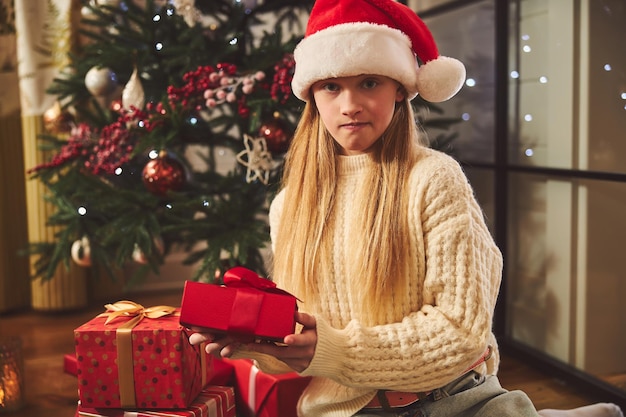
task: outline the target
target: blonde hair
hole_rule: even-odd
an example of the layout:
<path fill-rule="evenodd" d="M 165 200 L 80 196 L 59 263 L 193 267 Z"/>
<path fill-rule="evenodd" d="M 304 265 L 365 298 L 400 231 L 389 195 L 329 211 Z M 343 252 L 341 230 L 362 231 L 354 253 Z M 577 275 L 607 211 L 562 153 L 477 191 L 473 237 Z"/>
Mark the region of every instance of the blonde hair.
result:
<path fill-rule="evenodd" d="M 345 266 L 347 273 L 359 279 L 359 299 L 363 301 L 359 317 L 372 326 L 374 317 L 389 317 L 388 304 L 380 301 L 402 296 L 408 280 L 410 240 L 407 215 L 409 194 L 405 188 L 412 168 L 418 157 L 420 147 L 418 131 L 410 101 L 406 99 L 397 104 L 391 123 L 370 154 L 375 163 L 362 182 L 360 194 L 355 196 L 356 208 L 353 218 L 361 226 L 353 229 L 362 235 L 350 237 L 356 246 L 350 264 Z M 286 158 L 282 186 L 287 188 L 280 225 L 275 242 L 273 275 L 289 278 L 280 280 L 287 285 L 286 289 L 306 301 L 308 311 L 317 311 L 321 303 L 316 277 L 333 268 L 332 238 L 333 215 L 337 178 L 337 158 L 339 147 L 324 126 L 312 99 L 306 105 Z"/>

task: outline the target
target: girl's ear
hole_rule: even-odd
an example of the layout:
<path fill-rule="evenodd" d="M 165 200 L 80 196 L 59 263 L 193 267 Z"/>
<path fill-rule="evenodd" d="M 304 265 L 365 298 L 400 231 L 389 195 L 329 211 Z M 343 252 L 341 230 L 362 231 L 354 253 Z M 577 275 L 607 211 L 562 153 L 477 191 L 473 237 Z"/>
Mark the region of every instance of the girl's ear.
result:
<path fill-rule="evenodd" d="M 404 88 L 403 87 L 399 87 L 397 90 L 396 95 L 396 102 L 402 102 L 406 97 L 406 93 Z"/>

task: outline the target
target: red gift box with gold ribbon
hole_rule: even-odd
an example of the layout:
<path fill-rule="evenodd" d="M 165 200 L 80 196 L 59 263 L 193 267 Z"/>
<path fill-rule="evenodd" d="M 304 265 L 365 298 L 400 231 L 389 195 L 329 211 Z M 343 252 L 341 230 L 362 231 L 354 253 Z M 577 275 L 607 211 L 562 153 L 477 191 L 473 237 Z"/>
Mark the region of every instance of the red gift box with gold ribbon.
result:
<path fill-rule="evenodd" d="M 120 409 L 104 409 L 92 408 L 79 404 L 76 415 L 82 417 L 235 417 L 236 409 L 234 394 L 234 388 L 225 386 L 217 386 L 207 385 L 201 392 L 192 403 L 187 408 L 178 410 L 134 410 L 132 411 Z"/>
<path fill-rule="evenodd" d="M 201 346 L 192 346 L 188 340 L 189 333 L 179 324 L 179 309 L 167 306 L 144 307 L 131 301 L 122 301 L 106 305 L 108 310 L 74 330 L 79 398 L 83 406 L 96 408 L 159 409 L 186 408 L 195 399 L 207 382 L 211 369 L 212 359 Z"/>
<path fill-rule="evenodd" d="M 295 332 L 295 313 L 297 309 L 297 301 L 296 297 L 280 289 L 271 281 L 261 277 L 251 270 L 241 267 L 236 267 L 227 271 L 224 276 L 224 285 L 219 285 L 188 281 L 185 284 L 181 306 L 180 323 L 189 328 L 201 328 L 220 334 L 227 334 L 241 341 L 264 340 L 282 342 L 285 336 Z"/>

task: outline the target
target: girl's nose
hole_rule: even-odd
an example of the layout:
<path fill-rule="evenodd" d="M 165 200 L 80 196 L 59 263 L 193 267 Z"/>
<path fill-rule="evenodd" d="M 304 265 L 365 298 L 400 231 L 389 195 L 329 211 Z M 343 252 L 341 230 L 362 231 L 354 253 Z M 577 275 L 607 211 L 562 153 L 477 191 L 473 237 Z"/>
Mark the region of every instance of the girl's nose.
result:
<path fill-rule="evenodd" d="M 358 95 L 346 89 L 342 94 L 341 109 L 342 114 L 350 117 L 354 116 L 362 111 L 362 107 L 358 99 Z"/>

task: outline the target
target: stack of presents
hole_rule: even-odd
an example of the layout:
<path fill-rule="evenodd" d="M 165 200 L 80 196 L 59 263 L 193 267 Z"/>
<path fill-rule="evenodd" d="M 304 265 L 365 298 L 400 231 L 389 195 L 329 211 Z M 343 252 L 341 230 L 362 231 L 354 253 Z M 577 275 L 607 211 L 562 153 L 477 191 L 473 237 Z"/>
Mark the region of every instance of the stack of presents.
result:
<path fill-rule="evenodd" d="M 91 417 L 156 417 L 160 416 L 227 417 L 295 417 L 298 398 L 310 380 L 295 373 L 272 375 L 263 372 L 250 360 L 218 359 L 204 352 L 204 345 L 191 345 L 188 340 L 192 328 L 202 328 L 215 333 L 228 334 L 242 341 L 280 341 L 295 330 L 294 314 L 298 305 L 295 297 L 275 287 L 273 283 L 244 268 L 238 267 L 226 272 L 223 285 L 186 282 L 180 307 L 163 306 L 145 307 L 130 301 L 122 301 L 105 306 L 106 311 L 75 329 L 75 354 L 65 355 L 65 371 L 77 376 L 79 399 L 76 416 Z"/>

